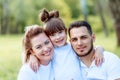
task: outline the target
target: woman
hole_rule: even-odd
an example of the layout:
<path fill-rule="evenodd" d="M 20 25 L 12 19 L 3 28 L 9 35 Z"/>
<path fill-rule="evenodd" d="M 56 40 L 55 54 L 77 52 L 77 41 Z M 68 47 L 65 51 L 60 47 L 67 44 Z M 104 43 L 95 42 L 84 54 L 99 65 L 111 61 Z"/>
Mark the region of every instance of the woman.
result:
<path fill-rule="evenodd" d="M 28 26 L 26 29 L 25 34 L 23 38 L 23 44 L 25 59 L 25 61 L 23 62 L 27 63 L 22 66 L 18 75 L 18 80 L 53 80 L 54 78 L 52 70 L 52 64 L 51 66 L 52 62 L 51 61 L 53 54 L 54 50 L 53 52 L 53 46 L 50 40 L 42 28 L 39 27 L 41 26 L 35 25 L 31 25 L 33 26 Z M 36 73 L 31 69 L 28 62 L 30 57 L 30 55 L 32 55 L 36 56 L 36 57 L 38 60 L 40 64 L 40 66 L 38 72 Z"/>

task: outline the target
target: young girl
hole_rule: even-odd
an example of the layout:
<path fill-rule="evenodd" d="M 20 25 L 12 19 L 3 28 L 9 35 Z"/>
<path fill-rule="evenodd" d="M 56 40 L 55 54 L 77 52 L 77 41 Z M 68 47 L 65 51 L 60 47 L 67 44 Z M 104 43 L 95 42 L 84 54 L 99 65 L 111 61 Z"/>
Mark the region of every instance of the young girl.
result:
<path fill-rule="evenodd" d="M 34 25 L 27 27 L 23 40 L 24 53 L 25 57 L 25 63 L 27 63 L 22 66 L 18 75 L 18 79 L 16 80 L 53 80 L 54 78 L 54 76 L 52 72 L 53 70 L 52 71 L 51 59 L 53 55 L 53 46 L 49 38 L 45 33 L 44 30 L 37 25 Z M 38 61 L 41 65 L 39 68 L 38 72 L 36 73 L 31 69 L 29 64 L 27 64 L 29 60 L 30 55 L 32 55 L 36 56 L 36 57 Z"/>
<path fill-rule="evenodd" d="M 73 50 L 71 46 L 67 41 L 67 29 L 65 27 L 64 23 L 60 17 L 59 19 L 59 13 L 58 11 L 54 11 L 48 12 L 47 10 L 43 9 L 40 14 L 39 17 L 42 22 L 44 22 L 44 27 L 47 34 L 50 38 L 54 46 L 54 53 L 55 51 L 53 58 L 53 67 L 55 76 L 55 80 L 83 80 L 81 75 L 80 64 L 78 57 Z M 98 64 L 99 60 L 101 64 L 101 60 L 103 57 L 103 53 L 102 55 L 103 49 L 101 48 L 97 48 L 96 51 L 96 57 L 97 57 L 96 61 Z M 34 64 L 38 64 L 35 58 L 35 57 L 32 56 L 30 62 L 32 65 L 30 66 L 34 69 L 33 70 L 37 68 Z"/>

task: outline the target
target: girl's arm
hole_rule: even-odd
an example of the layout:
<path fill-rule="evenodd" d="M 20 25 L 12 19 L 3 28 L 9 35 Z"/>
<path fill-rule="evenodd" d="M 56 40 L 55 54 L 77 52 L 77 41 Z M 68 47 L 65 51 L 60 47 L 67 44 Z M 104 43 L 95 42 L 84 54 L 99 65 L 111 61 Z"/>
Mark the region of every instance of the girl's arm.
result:
<path fill-rule="evenodd" d="M 30 59 L 29 62 L 31 69 L 35 72 L 37 72 L 39 68 L 40 64 L 38 60 L 34 55 L 30 55 Z"/>
<path fill-rule="evenodd" d="M 95 56 L 92 58 L 95 59 L 95 65 L 97 66 L 101 65 L 104 61 L 104 56 L 103 51 L 104 53 L 104 48 L 101 46 L 96 46 L 95 49 Z"/>

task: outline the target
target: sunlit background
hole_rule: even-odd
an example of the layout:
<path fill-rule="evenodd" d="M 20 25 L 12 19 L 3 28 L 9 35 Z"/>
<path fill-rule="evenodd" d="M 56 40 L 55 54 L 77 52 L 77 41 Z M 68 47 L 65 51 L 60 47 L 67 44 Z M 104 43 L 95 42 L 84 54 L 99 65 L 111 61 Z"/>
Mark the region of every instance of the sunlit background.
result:
<path fill-rule="evenodd" d="M 22 48 L 22 38 L 24 31 L 24 27 L 28 26 L 29 25 L 37 24 L 42 25 L 38 18 L 38 15 L 41 9 L 45 8 L 49 11 L 54 10 L 58 10 L 60 14 L 60 16 L 63 20 L 65 23 L 66 27 L 68 27 L 70 23 L 76 20 L 87 20 L 91 25 L 95 34 L 97 39 L 96 40 L 95 45 L 100 45 L 104 47 L 105 49 L 114 53 L 120 57 L 120 5 L 120 0 L 0 0 L 0 66 L 0 80 L 16 80 L 18 72 L 22 64 L 21 60 Z"/>

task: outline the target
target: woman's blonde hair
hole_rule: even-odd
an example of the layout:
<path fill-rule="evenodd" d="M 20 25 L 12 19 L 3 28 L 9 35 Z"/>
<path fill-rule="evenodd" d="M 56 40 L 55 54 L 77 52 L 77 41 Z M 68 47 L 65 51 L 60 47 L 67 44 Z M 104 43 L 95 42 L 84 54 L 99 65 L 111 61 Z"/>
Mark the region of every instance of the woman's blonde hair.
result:
<path fill-rule="evenodd" d="M 24 63 L 28 62 L 29 58 L 31 54 L 30 50 L 32 49 L 31 40 L 31 39 L 39 34 L 44 33 L 45 33 L 43 29 L 43 28 L 38 25 L 30 25 L 32 26 L 28 26 L 25 28 L 25 32 L 22 43 L 25 57 L 24 62 Z M 46 34 L 46 36 L 47 36 L 47 35 Z"/>

